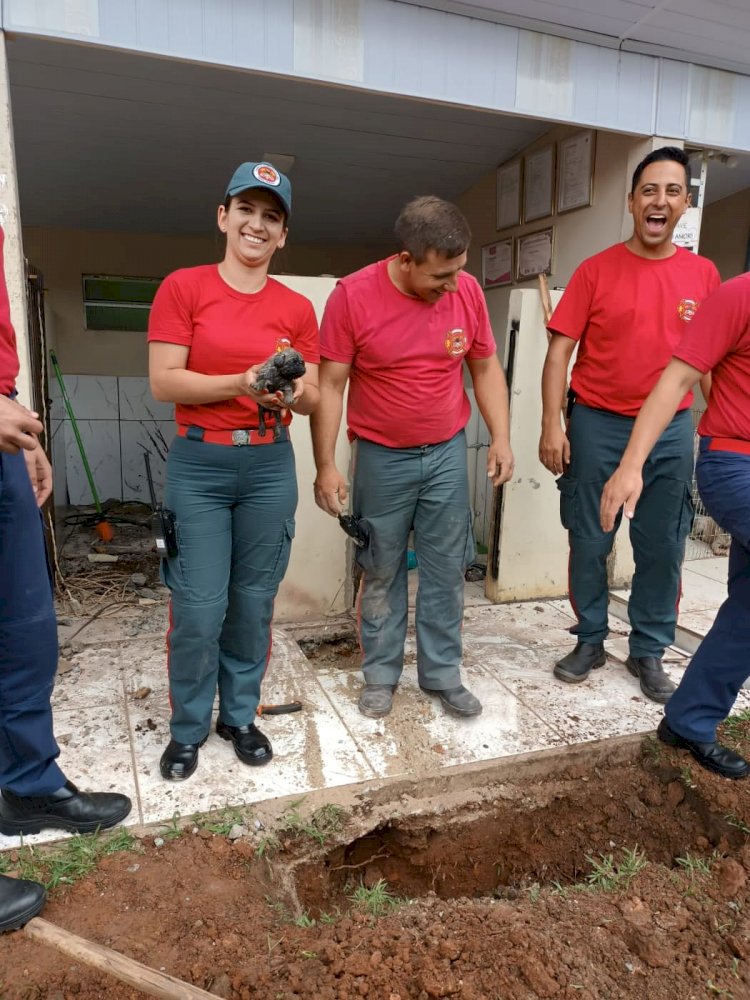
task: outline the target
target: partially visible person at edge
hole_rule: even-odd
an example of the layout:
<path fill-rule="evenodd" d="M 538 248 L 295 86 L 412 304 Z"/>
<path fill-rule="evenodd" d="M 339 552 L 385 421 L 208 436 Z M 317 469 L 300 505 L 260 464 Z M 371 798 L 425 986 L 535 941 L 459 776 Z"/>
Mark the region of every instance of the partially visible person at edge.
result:
<path fill-rule="evenodd" d="M 57 667 L 58 637 L 51 576 L 47 558 L 41 507 L 52 492 L 52 469 L 37 436 L 44 430 L 39 418 L 15 400 L 15 380 L 20 370 L 3 269 L 3 234 L 0 228 L 0 790 L 0 833 L 7 836 L 27 835 L 47 829 L 61 829 L 81 834 L 117 825 L 131 810 L 130 798 L 116 793 L 81 793 L 56 763 L 60 752 L 54 736 L 50 699 Z M 36 882 L 0 875 L 0 932 L 18 928 L 41 911 L 46 899 L 44 887 Z"/>
<path fill-rule="evenodd" d="M 569 536 L 569 594 L 578 622 L 571 630 L 578 640 L 574 649 L 555 664 L 554 676 L 563 681 L 578 684 L 606 662 L 604 642 L 608 634 L 608 589 L 607 564 L 620 518 L 604 533 L 598 520 L 601 490 L 621 458 L 638 412 L 703 300 L 720 282 L 714 264 L 672 243 L 675 227 L 690 203 L 689 158 L 681 148 L 665 147 L 652 151 L 635 169 L 627 204 L 634 221 L 632 237 L 584 261 L 574 273 L 548 325 L 551 336 L 542 378 L 543 412 L 539 457 L 547 469 L 559 477 L 561 521 Z M 644 472 L 644 498 L 629 528 L 635 564 L 628 610 L 631 628 L 626 669 L 638 679 L 644 696 L 665 704 L 675 687 L 662 666 L 663 650 L 674 641 L 685 542 L 692 519 L 691 490 L 694 438 L 688 393 L 655 447 Z M 561 419 L 565 400 L 568 365 L 577 345 L 578 353 L 572 371 L 565 428 Z"/>
<path fill-rule="evenodd" d="M 163 580 L 171 592 L 171 619 L 167 638 L 172 737 L 160 760 L 161 775 L 168 780 L 187 779 L 197 769 L 199 749 L 208 737 L 215 694 L 219 693 L 218 736 L 233 743 L 237 758 L 256 767 L 272 760 L 272 745 L 254 723 L 260 698 L 261 684 L 271 652 L 271 626 L 274 600 L 289 561 L 298 495 L 294 454 L 288 431 L 291 415 L 279 395 L 252 388 L 258 366 L 275 352 L 290 347 L 298 351 L 307 363 L 304 377 L 295 381 L 292 411 L 308 415 L 318 403 L 318 326 L 311 302 L 267 274 L 274 252 L 285 245 L 291 208 L 291 185 L 270 163 L 243 163 L 235 170 L 218 211 L 218 228 L 227 238 L 222 262 L 175 271 L 162 282 L 149 317 L 150 381 L 155 399 L 174 402 L 177 432 L 168 454 L 165 505 L 175 516 L 178 553 L 162 561 Z M 259 433 L 259 406 L 283 415 L 283 428 Z"/>
<path fill-rule="evenodd" d="M 706 372 L 712 372 L 711 394 L 698 428 L 700 440 L 696 472 L 700 496 L 710 516 L 731 536 L 728 579 L 728 596 L 670 700 L 657 730 L 658 739 L 671 746 L 687 749 L 702 766 L 729 778 L 742 778 L 750 772 L 750 763 L 716 741 L 716 727 L 728 717 L 741 686 L 750 675 L 750 272 L 727 282 L 709 297 L 675 349 L 674 356 L 640 411 L 618 468 L 604 488 L 601 503 L 601 529 L 609 531 L 622 509 L 628 518 L 636 517 L 643 486 L 643 470 L 652 448 L 686 394 Z"/>
<path fill-rule="evenodd" d="M 497 354 L 483 294 L 476 280 L 464 272 L 471 235 L 466 220 L 455 206 L 436 197 L 419 197 L 405 206 L 395 225 L 399 252 L 340 280 L 328 301 L 321 329 L 321 405 L 311 421 L 316 465 L 315 498 L 319 508 L 336 517 L 348 504 L 348 483 L 335 464 L 334 450 L 341 419 L 345 386 L 348 381 L 347 425 L 354 452 L 351 509 L 368 541 L 355 555 L 363 572 L 358 598 L 365 685 L 358 700 L 361 713 L 374 719 L 388 714 L 402 672 L 407 621 L 407 543 L 412 529 L 419 570 L 419 591 L 416 610 L 417 672 L 419 686 L 457 716 L 479 715 L 482 703 L 461 684 L 464 572 L 474 557 L 464 429 L 471 411 L 463 382 L 464 360 L 471 376 L 478 406 L 490 432 L 487 473 L 496 487 L 512 476 L 507 387 Z"/>

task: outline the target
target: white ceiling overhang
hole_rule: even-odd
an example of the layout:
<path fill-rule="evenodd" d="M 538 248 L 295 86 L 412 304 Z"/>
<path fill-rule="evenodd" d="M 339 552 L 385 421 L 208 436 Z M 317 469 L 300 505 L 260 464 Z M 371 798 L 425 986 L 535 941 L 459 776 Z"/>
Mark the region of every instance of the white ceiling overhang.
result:
<path fill-rule="evenodd" d="M 548 34 L 624 51 L 674 59 L 742 73 L 750 72 L 750 0 L 477 0 L 396 0 L 399 2 Z"/>

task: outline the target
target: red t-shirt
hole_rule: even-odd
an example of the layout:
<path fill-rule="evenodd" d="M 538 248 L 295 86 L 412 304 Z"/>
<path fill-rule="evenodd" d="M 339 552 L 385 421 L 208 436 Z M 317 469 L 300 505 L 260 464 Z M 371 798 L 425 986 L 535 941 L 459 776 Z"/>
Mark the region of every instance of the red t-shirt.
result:
<path fill-rule="evenodd" d="M 456 292 L 447 292 L 435 304 L 400 293 L 387 274 L 387 260 L 381 260 L 339 281 L 329 299 L 321 326 L 321 355 L 330 360 L 351 365 L 347 409 L 347 419 L 350 438 L 360 437 L 389 447 L 404 448 L 447 441 L 467 424 L 471 407 L 463 385 L 463 358 L 490 358 L 496 351 L 483 294 L 475 278 L 461 271 Z"/>
<path fill-rule="evenodd" d="M 0 226 L 0 394 L 8 396 L 14 390 L 16 377 L 19 371 L 19 363 L 15 333 L 11 322 L 9 300 L 4 272 L 4 258 L 3 254 L 4 238 L 4 232 Z"/>
<path fill-rule="evenodd" d="M 182 345 L 189 348 L 186 369 L 208 375 L 238 374 L 264 361 L 276 351 L 288 346 L 297 349 L 307 363 L 318 364 L 320 360 L 318 326 L 312 305 L 308 299 L 270 277 L 261 291 L 251 294 L 239 292 L 227 285 L 219 274 L 217 265 L 206 265 L 175 271 L 163 280 L 154 299 L 149 318 L 148 340 Z M 198 426 L 211 430 L 253 428 L 258 426 L 258 406 L 248 397 L 239 397 L 219 402 L 202 404 L 175 404 L 175 418 L 178 423 Z M 287 410 L 283 423 L 290 423 L 291 413 Z"/>
<path fill-rule="evenodd" d="M 697 429 L 701 435 L 738 438 L 750 441 L 750 271 L 727 282 L 707 299 L 675 350 L 674 356 L 703 372 L 712 371 L 711 390 L 707 409 Z"/>
<path fill-rule="evenodd" d="M 701 303 L 720 283 L 718 271 L 711 261 L 678 247 L 672 256 L 658 260 L 637 256 L 623 244 L 618 244 L 582 262 L 574 273 L 548 325 L 550 331 L 580 342 L 571 377 L 571 385 L 580 402 L 588 406 L 629 416 L 635 416 L 671 358 L 674 350 Z M 680 409 L 688 407 L 693 400 L 690 392 L 682 402 Z"/>

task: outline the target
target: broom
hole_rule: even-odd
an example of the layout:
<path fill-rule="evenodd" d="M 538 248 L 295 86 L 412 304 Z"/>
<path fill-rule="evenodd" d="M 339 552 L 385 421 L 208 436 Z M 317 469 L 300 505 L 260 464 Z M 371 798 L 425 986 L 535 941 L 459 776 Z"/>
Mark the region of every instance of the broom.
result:
<path fill-rule="evenodd" d="M 50 350 L 50 356 L 52 365 L 61 391 L 61 395 L 72 427 L 92 495 L 97 514 L 94 524 L 94 530 L 101 540 L 105 542 L 111 541 L 113 537 L 113 530 L 102 507 L 96 488 L 75 417 L 65 386 L 62 374 L 54 351 Z"/>

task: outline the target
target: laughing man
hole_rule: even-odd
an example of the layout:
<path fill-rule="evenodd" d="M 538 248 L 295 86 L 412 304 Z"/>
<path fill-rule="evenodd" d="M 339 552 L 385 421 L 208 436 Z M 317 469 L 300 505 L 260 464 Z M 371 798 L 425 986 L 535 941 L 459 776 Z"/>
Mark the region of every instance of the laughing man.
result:
<path fill-rule="evenodd" d="M 608 598 L 607 561 L 621 517 L 621 511 L 610 531 L 601 530 L 598 507 L 604 484 L 617 468 L 640 408 L 659 378 L 702 300 L 720 284 L 719 274 L 711 262 L 673 244 L 673 230 L 690 204 L 689 158 L 681 148 L 665 147 L 652 151 L 635 169 L 627 206 L 634 219 L 632 237 L 584 261 L 575 272 L 547 327 L 551 335 L 542 378 L 543 412 L 539 457 L 547 469 L 559 477 L 562 523 L 570 535 L 569 594 L 578 622 L 570 631 L 578 638 L 576 648 L 557 662 L 553 675 L 565 682 L 580 683 L 606 661 L 604 642 L 608 633 Z M 662 666 L 663 650 L 674 641 L 684 544 L 692 521 L 691 485 L 693 466 L 692 392 L 686 393 L 676 414 L 661 435 L 643 469 L 643 493 L 629 528 L 636 566 L 628 608 L 631 627 L 627 667 L 648 699 L 666 704 L 675 688 Z M 571 376 L 565 428 L 561 421 L 569 362 L 577 345 L 578 352 Z"/>

